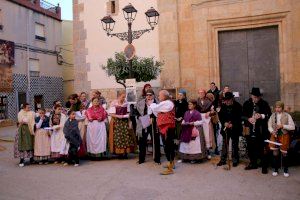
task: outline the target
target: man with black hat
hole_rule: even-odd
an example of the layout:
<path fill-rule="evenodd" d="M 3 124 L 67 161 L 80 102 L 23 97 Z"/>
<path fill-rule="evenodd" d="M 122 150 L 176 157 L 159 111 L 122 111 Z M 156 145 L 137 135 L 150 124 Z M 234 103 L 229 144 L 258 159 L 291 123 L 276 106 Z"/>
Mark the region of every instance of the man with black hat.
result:
<path fill-rule="evenodd" d="M 237 166 L 239 162 L 239 156 L 238 152 L 239 150 L 238 146 L 239 142 L 239 136 L 241 135 L 242 127 L 242 118 L 241 120 L 242 114 L 242 106 L 238 102 L 234 100 L 234 96 L 232 92 L 226 92 L 224 95 L 223 100 L 224 100 L 219 113 L 219 118 L 222 125 L 221 133 L 223 137 L 222 153 L 220 162 L 216 165 L 220 166 L 225 165 L 228 151 L 229 141 L 231 137 L 232 141 L 232 149 L 233 155 L 232 153 L 233 161 L 233 167 Z"/>
<path fill-rule="evenodd" d="M 243 108 L 243 120 L 245 128 L 244 132 L 246 136 L 248 154 L 250 161 L 249 165 L 244 170 L 258 169 L 258 164 L 257 162 L 260 158 L 262 169 L 262 173 L 265 174 L 267 173 L 268 162 L 267 161 L 267 144 L 263 141 L 271 137 L 268 130 L 268 120 L 271 115 L 271 110 L 269 105 L 266 101 L 262 99 L 262 95 L 259 88 L 253 87 L 251 93 L 251 98 L 244 103 Z"/>

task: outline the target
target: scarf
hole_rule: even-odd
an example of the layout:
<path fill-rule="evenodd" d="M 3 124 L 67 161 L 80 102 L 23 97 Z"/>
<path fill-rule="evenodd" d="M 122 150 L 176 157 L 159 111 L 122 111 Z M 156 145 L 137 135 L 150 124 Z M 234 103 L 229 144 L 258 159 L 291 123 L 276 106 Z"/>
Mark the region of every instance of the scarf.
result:
<path fill-rule="evenodd" d="M 107 114 L 103 107 L 101 106 L 96 106 L 98 107 L 93 106 L 86 111 L 86 115 L 89 120 L 97 120 L 102 121 L 106 119 L 107 115 Z"/>
<path fill-rule="evenodd" d="M 24 119 L 26 120 L 29 128 L 29 130 L 32 136 L 33 134 L 34 136 L 34 132 L 35 118 L 35 113 L 31 111 L 25 111 L 23 108 L 18 114 L 18 122 L 21 123 L 22 123 Z"/>
<path fill-rule="evenodd" d="M 182 128 L 181 141 L 187 143 L 189 143 L 191 141 L 192 137 L 192 131 L 194 127 L 193 125 L 183 125 Z M 189 109 L 187 112 L 186 110 L 184 117 L 184 121 L 187 123 L 199 121 L 202 119 L 200 112 L 199 112 L 196 110 L 194 110 L 191 114 Z"/>
<path fill-rule="evenodd" d="M 80 145 L 82 141 L 82 139 L 80 135 L 80 131 L 78 127 L 78 123 L 77 120 L 72 120 L 68 119 L 65 124 L 63 130 L 63 132 L 67 141 L 71 144 L 78 148 Z"/>

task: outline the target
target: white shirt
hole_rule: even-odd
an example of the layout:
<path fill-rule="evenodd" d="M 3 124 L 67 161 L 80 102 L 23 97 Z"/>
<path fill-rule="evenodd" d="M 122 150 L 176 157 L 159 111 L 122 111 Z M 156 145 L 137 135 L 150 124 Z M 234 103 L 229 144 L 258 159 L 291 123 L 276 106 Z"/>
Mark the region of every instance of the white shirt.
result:
<path fill-rule="evenodd" d="M 85 110 L 81 111 L 83 112 L 78 111 L 74 114 L 76 114 L 75 119 L 78 120 L 84 120 L 86 118 L 85 114 Z"/>
<path fill-rule="evenodd" d="M 286 114 L 288 115 L 288 123 L 287 125 L 283 125 L 283 129 L 286 130 L 290 131 L 295 130 L 295 125 L 293 120 L 290 114 Z M 274 127 L 272 127 L 272 118 L 270 118 L 268 122 L 268 129 L 270 133 L 274 132 Z M 277 125 L 281 125 L 281 121 L 282 113 L 277 113 Z"/>
<path fill-rule="evenodd" d="M 169 100 L 165 100 L 167 101 L 163 101 L 158 104 L 154 103 L 153 102 L 150 106 L 150 108 L 155 116 L 159 115 L 157 114 L 161 112 L 162 112 L 166 113 L 164 112 L 169 112 L 173 110 L 174 106 L 173 102 Z"/>

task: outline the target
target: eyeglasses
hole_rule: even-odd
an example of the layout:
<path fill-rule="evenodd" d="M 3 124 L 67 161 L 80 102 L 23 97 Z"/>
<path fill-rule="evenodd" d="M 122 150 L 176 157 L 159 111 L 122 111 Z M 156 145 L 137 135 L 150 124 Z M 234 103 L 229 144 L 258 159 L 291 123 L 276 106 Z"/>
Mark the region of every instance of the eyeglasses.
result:
<path fill-rule="evenodd" d="M 153 96 L 153 94 L 146 94 L 146 96 Z"/>

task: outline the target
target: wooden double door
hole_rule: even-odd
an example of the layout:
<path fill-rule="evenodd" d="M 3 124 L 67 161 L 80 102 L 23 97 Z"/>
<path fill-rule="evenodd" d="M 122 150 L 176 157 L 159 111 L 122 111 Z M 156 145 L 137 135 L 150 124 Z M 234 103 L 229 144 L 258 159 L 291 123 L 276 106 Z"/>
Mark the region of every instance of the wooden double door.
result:
<path fill-rule="evenodd" d="M 278 28 L 277 26 L 270 26 L 261 28 L 237 30 L 233 31 L 223 31 L 218 33 L 220 72 L 221 88 L 228 84 L 233 91 L 239 92 L 240 96 L 237 100 L 242 103 L 249 98 L 249 93 L 253 87 L 258 87 L 262 90 L 264 99 L 268 101 L 271 104 L 280 99 L 280 82 L 279 59 L 279 51 Z"/>

